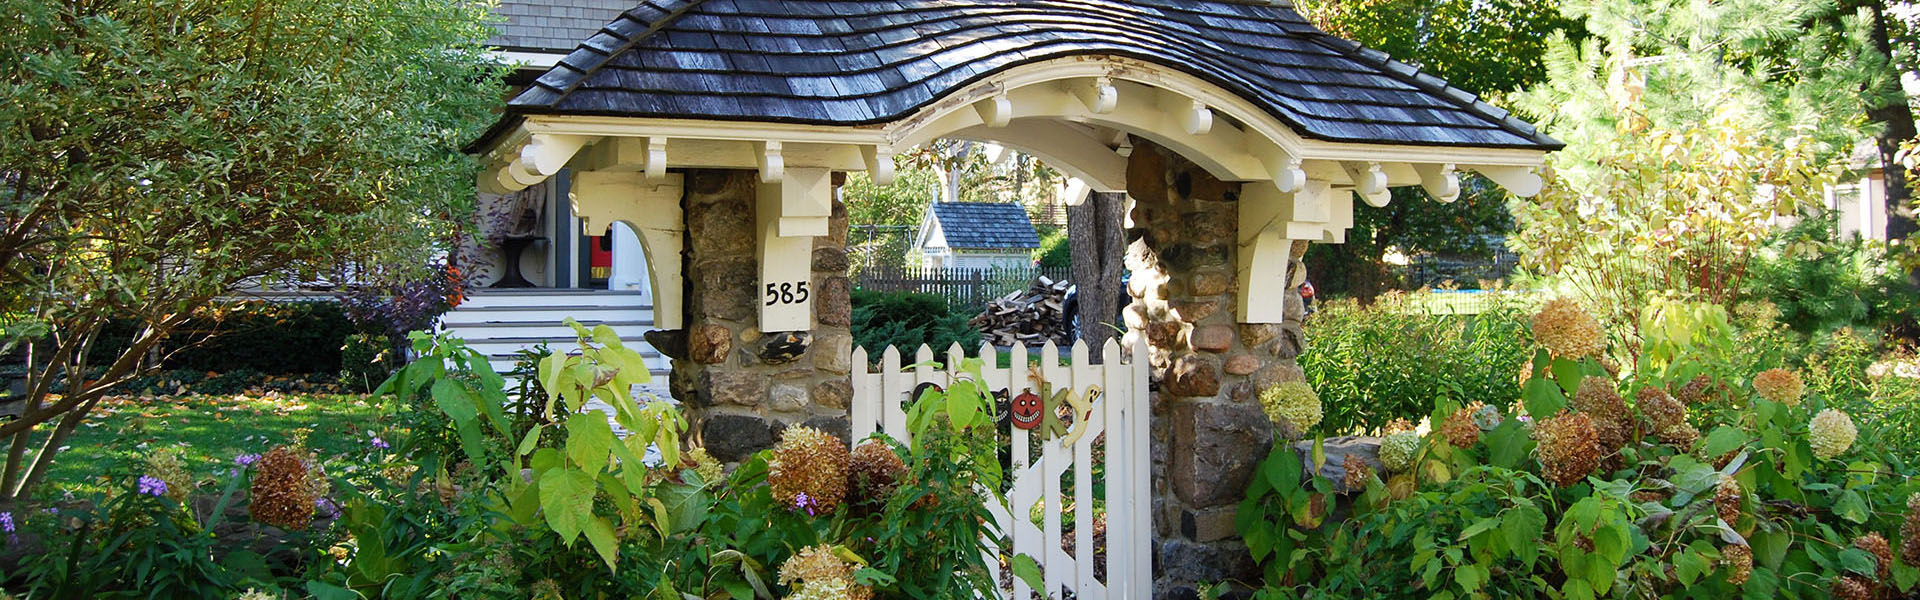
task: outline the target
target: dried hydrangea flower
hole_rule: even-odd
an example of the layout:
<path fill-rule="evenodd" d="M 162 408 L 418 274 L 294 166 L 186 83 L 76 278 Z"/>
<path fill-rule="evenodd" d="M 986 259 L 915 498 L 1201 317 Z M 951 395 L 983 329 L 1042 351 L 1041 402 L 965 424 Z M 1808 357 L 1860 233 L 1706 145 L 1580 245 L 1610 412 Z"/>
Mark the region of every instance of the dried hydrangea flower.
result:
<path fill-rule="evenodd" d="M 1378 454 L 1379 459 L 1387 471 L 1395 473 L 1406 472 L 1412 468 L 1421 437 L 1417 433 L 1409 431 L 1390 435 L 1383 439 Z"/>
<path fill-rule="evenodd" d="M 852 575 L 855 567 L 837 556 L 829 546 L 819 545 L 804 548 L 780 566 L 777 583 L 795 588 L 795 592 L 786 597 L 790 600 L 798 598 L 828 600 L 866 600 L 871 598 L 871 589 L 854 583 Z"/>
<path fill-rule="evenodd" d="M 1674 392 L 1675 398 L 1687 406 L 1694 406 L 1704 404 L 1713 399 L 1714 385 L 1710 376 L 1703 374 L 1697 376 Z"/>
<path fill-rule="evenodd" d="M 1342 463 L 1344 474 L 1342 480 L 1342 488 L 1348 493 L 1355 493 L 1366 488 L 1373 475 L 1373 470 L 1369 463 L 1360 458 L 1355 454 L 1347 454 Z"/>
<path fill-rule="evenodd" d="M 720 462 L 716 459 L 702 447 L 695 448 L 686 455 L 694 464 L 693 471 L 709 486 L 719 483 L 724 477 L 724 469 Z"/>
<path fill-rule="evenodd" d="M 1583 413 L 1563 412 L 1554 417 L 1542 420 L 1535 426 L 1532 436 L 1538 443 L 1535 453 L 1543 468 L 1543 478 L 1561 487 L 1570 486 L 1583 480 L 1597 469 L 1601 458 L 1597 434 L 1590 417 Z"/>
<path fill-rule="evenodd" d="M 1854 539 L 1851 544 L 1856 548 L 1866 551 L 1875 557 L 1877 567 L 1876 576 L 1879 581 L 1884 583 L 1889 581 L 1890 571 L 1892 564 L 1892 554 L 1889 542 L 1877 532 L 1870 532 Z"/>
<path fill-rule="evenodd" d="M 1718 516 L 1728 524 L 1737 523 L 1742 513 L 1741 508 L 1742 504 L 1743 492 L 1737 480 L 1730 476 L 1722 475 L 1719 480 L 1714 494 L 1713 501 Z"/>
<path fill-rule="evenodd" d="M 239 596 L 235 600 L 278 600 L 279 594 L 270 592 L 258 590 L 254 588 L 249 588 Z"/>
<path fill-rule="evenodd" d="M 1722 554 L 1719 564 L 1727 570 L 1727 582 L 1737 587 L 1745 584 L 1750 577 L 1753 565 L 1753 557 L 1750 547 L 1743 545 L 1730 545 L 1722 548 Z"/>
<path fill-rule="evenodd" d="M 1404 418 L 1396 418 L 1383 425 L 1383 434 L 1388 436 L 1400 433 L 1411 432 L 1416 431 L 1416 426 L 1410 421 Z"/>
<path fill-rule="evenodd" d="M 1323 413 L 1321 401 L 1309 384 L 1299 381 L 1290 381 L 1276 385 L 1265 390 L 1260 394 L 1260 402 L 1265 413 L 1274 424 L 1279 425 L 1284 424 L 1293 428 L 1295 432 L 1305 433 L 1322 421 Z"/>
<path fill-rule="evenodd" d="M 1603 458 L 1608 463 L 1620 462 L 1617 457 L 1630 440 L 1631 430 L 1630 411 L 1610 380 L 1598 377 L 1584 377 L 1581 382 L 1571 402 L 1576 411 L 1589 415 L 1592 421 Z"/>
<path fill-rule="evenodd" d="M 1762 372 L 1754 377 L 1753 386 L 1759 395 L 1771 401 L 1791 406 L 1798 406 L 1805 389 L 1805 386 L 1799 375 L 1795 372 L 1779 368 L 1774 368 Z"/>
<path fill-rule="evenodd" d="M 1902 557 L 1905 563 L 1911 565 L 1920 565 L 1920 492 L 1910 496 L 1907 503 L 1908 510 L 1901 530 L 1902 546 Z"/>
<path fill-rule="evenodd" d="M 1645 387 L 1636 394 L 1636 402 L 1640 411 L 1646 418 L 1652 430 L 1661 431 L 1677 428 L 1688 421 L 1686 407 L 1674 399 L 1663 390 L 1657 387 Z"/>
<path fill-rule="evenodd" d="M 885 506 L 907 474 L 906 466 L 896 452 L 886 443 L 878 440 L 869 440 L 862 443 L 852 451 L 850 459 L 850 481 L 849 490 L 852 495 L 852 505 L 864 511 L 873 511 Z"/>
<path fill-rule="evenodd" d="M 1834 580 L 1830 588 L 1832 596 L 1840 600 L 1873 600 L 1872 587 L 1869 583 L 1854 575 L 1844 575 Z"/>
<path fill-rule="evenodd" d="M 310 523 L 315 510 L 314 484 L 309 480 L 309 466 L 303 454 L 283 446 L 275 448 L 262 456 L 256 464 L 257 470 L 250 487 L 249 512 L 256 521 L 291 531 L 304 530 Z"/>
<path fill-rule="evenodd" d="M 1700 431 L 1689 423 L 1684 423 L 1676 427 L 1659 431 L 1655 434 L 1661 441 L 1684 451 L 1691 451 L 1701 437 Z"/>
<path fill-rule="evenodd" d="M 1604 349 L 1605 341 L 1599 322 L 1580 308 L 1574 301 L 1562 297 L 1550 301 L 1533 317 L 1532 330 L 1536 341 L 1556 357 L 1575 359 L 1597 355 Z"/>
<path fill-rule="evenodd" d="M 1857 435 L 1857 430 L 1850 416 L 1836 409 L 1825 409 L 1813 418 L 1810 424 L 1809 442 L 1816 456 L 1825 459 L 1830 459 L 1845 453 L 1851 446 Z"/>
<path fill-rule="evenodd" d="M 788 428 L 772 452 L 767 481 L 776 500 L 792 505 L 804 494 L 818 514 L 831 514 L 843 503 L 846 492 L 849 452 L 847 446 L 834 436 L 809 427 L 796 426 Z"/>
<path fill-rule="evenodd" d="M 1442 422 L 1441 430 L 1451 444 L 1459 448 L 1468 448 L 1477 443 L 1481 433 L 1481 429 L 1475 421 L 1474 414 L 1485 405 L 1477 401 L 1453 412 Z"/>

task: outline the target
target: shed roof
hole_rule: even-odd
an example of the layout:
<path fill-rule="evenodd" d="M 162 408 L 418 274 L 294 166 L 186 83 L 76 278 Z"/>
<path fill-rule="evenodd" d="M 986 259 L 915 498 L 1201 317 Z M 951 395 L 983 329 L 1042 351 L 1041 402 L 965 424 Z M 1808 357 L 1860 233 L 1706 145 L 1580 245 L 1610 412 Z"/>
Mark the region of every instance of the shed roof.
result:
<path fill-rule="evenodd" d="M 494 11 L 504 20 L 495 25 L 496 34 L 487 44 L 509 50 L 558 53 L 566 53 L 575 49 L 582 40 L 594 34 L 607 24 L 619 18 L 622 13 L 635 7 L 635 0 L 501 0 Z"/>
<path fill-rule="evenodd" d="M 1387 55 L 1323 33 L 1286 6 L 1219 0 L 809 0 L 646 0 L 610 21 L 509 104 L 509 114 L 555 114 L 763 121 L 826 125 L 861 125 L 895 121 L 967 85 L 1016 66 L 1067 57 L 1105 54 L 1148 61 L 1185 71 L 1247 99 L 1309 138 L 1342 142 L 1553 150 L 1563 145 L 1507 113 Z"/>
<path fill-rule="evenodd" d="M 936 202 L 931 205 L 930 215 L 937 220 L 948 247 L 956 249 L 1018 249 L 1029 250 L 1039 247 L 1039 239 L 1023 206 L 1014 203 Z"/>

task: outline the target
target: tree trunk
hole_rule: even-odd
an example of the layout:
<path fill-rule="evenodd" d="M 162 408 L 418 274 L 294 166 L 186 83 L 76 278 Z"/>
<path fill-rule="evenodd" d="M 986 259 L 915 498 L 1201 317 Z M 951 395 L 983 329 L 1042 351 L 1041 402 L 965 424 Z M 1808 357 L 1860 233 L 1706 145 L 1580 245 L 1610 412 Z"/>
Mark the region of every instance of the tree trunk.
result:
<path fill-rule="evenodd" d="M 1898 94 L 1886 101 L 1885 105 L 1872 108 L 1868 111 L 1868 118 L 1883 125 L 1883 130 L 1876 142 L 1885 182 L 1888 221 L 1886 234 L 1889 241 L 1910 239 L 1920 228 L 1911 204 L 1912 194 L 1905 169 L 1895 158 L 1902 144 L 1916 138 L 1915 117 L 1903 94 Z M 1872 40 L 1876 51 L 1888 59 L 1892 77 L 1898 82 L 1901 75 L 1897 62 L 1892 53 L 1885 0 L 1875 0 L 1867 3 L 1872 13 Z M 1910 282 L 1920 286 L 1920 272 L 1909 273 Z"/>
<path fill-rule="evenodd" d="M 1077 286 L 1077 313 L 1080 339 L 1088 343 L 1093 356 L 1099 356 L 1098 348 L 1117 332 L 1111 324 L 1117 320 L 1121 294 L 1120 283 L 1125 244 L 1122 228 L 1125 193 L 1092 193 L 1085 202 L 1068 208 L 1068 232 L 1071 260 L 1070 280 Z"/>

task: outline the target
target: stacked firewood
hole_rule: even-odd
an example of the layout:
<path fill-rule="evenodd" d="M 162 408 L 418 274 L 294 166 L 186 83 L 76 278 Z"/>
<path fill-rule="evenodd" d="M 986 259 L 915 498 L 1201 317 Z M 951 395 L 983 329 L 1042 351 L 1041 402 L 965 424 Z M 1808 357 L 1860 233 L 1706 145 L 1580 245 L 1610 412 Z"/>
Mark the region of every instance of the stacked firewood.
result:
<path fill-rule="evenodd" d="M 1011 346 L 1017 343 L 1029 346 L 1039 346 L 1050 340 L 1064 346 L 1072 342 L 1070 327 L 1064 312 L 1066 294 L 1071 284 L 1066 281 L 1056 282 L 1044 276 L 1037 278 L 1029 288 L 989 301 L 986 310 L 968 323 L 982 332 L 985 339 L 997 346 Z"/>

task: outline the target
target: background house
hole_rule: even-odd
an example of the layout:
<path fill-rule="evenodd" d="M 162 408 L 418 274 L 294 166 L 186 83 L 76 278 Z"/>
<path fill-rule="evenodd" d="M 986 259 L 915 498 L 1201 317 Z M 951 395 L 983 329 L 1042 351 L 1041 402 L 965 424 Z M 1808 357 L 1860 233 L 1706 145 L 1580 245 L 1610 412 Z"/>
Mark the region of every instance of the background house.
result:
<path fill-rule="evenodd" d="M 1025 208 L 1019 204 L 1001 203 L 939 202 L 932 204 L 914 244 L 914 249 L 922 254 L 925 267 L 954 269 L 1027 268 L 1032 266 L 1032 252 L 1039 247 L 1039 240 Z"/>

